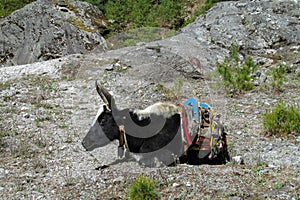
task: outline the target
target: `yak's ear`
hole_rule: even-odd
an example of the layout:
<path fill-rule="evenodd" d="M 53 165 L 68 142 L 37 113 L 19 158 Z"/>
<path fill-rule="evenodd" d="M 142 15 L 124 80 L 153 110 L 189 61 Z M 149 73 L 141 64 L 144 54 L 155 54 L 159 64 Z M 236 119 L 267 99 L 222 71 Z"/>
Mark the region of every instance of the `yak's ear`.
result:
<path fill-rule="evenodd" d="M 110 110 L 112 106 L 112 104 L 113 98 L 111 94 L 103 87 L 101 85 L 99 86 L 97 81 L 97 79 L 95 83 L 97 92 L 103 101 Z"/>

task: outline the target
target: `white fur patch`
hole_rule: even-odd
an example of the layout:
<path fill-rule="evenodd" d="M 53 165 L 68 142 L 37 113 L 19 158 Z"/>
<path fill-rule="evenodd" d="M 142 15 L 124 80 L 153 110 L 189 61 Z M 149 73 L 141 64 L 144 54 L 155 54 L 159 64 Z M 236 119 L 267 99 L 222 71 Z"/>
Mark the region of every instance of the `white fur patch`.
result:
<path fill-rule="evenodd" d="M 158 115 L 163 116 L 166 118 L 168 118 L 175 114 L 180 113 L 180 108 L 177 106 L 173 104 L 164 102 L 159 102 L 150 106 L 143 110 L 135 110 L 134 113 L 138 115 L 139 119 L 142 119 L 148 117 L 152 114 L 154 114 Z"/>
<path fill-rule="evenodd" d="M 103 111 L 104 109 L 103 110 L 103 105 L 101 105 L 95 118 L 92 124 L 93 125 L 96 123 L 99 116 Z"/>

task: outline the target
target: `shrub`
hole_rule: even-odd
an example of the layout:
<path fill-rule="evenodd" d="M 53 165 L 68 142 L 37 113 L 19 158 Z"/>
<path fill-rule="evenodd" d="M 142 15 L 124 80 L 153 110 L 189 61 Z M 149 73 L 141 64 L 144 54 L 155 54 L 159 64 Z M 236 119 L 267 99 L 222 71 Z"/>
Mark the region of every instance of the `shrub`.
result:
<path fill-rule="evenodd" d="M 162 1 L 144 0 L 113 0 L 107 1 L 104 5 L 104 10 L 105 16 L 113 22 L 110 26 L 110 30 L 119 32 L 126 29 L 131 28 L 144 27 L 148 26 L 153 27 L 158 27 L 168 26 L 174 24 L 178 16 L 180 16 L 180 11 L 182 7 L 182 1 L 166 0 Z"/>
<path fill-rule="evenodd" d="M 175 102 L 179 100 L 181 95 L 182 95 L 182 89 L 184 82 L 183 78 L 180 75 L 174 82 L 172 88 L 170 89 L 164 86 L 162 83 L 158 84 L 156 89 L 161 92 L 163 92 L 166 97 L 168 101 L 172 101 Z"/>
<path fill-rule="evenodd" d="M 275 107 L 273 110 L 266 113 L 263 118 L 263 124 L 265 131 L 268 135 L 285 136 L 292 134 L 296 135 L 300 133 L 300 107 L 297 105 L 287 105 L 284 101 L 280 101 Z"/>
<path fill-rule="evenodd" d="M 271 77 L 272 75 L 271 81 L 272 79 L 271 85 L 273 89 L 274 90 L 279 91 L 281 90 L 281 86 L 283 85 L 286 72 L 286 68 L 284 64 L 281 63 L 278 67 L 274 68 L 271 72 Z"/>
<path fill-rule="evenodd" d="M 158 199 L 158 193 L 155 189 L 154 184 L 154 182 L 148 178 L 143 174 L 142 174 L 135 180 L 128 191 L 129 197 L 130 200 L 149 200 Z"/>
<path fill-rule="evenodd" d="M 36 0 L 1 0 L 0 3 L 0 17 L 3 16 L 4 16 L 8 15 L 14 11 L 23 7 L 27 4 L 32 2 Z"/>
<path fill-rule="evenodd" d="M 149 42 L 157 40 L 166 39 L 164 38 L 170 37 L 176 34 L 175 30 L 166 29 L 157 27 L 141 27 L 143 28 L 131 29 L 114 35 L 106 39 L 106 40 L 109 44 L 111 49 L 116 49 L 124 47 L 131 46 L 135 45 L 140 42 Z"/>
<path fill-rule="evenodd" d="M 229 56 L 226 56 L 223 63 L 217 63 L 217 70 L 220 75 L 221 75 L 225 85 L 226 89 L 234 94 L 240 93 L 241 92 L 250 90 L 254 88 L 254 86 L 251 82 L 251 74 L 253 74 L 257 68 L 257 66 L 253 60 L 251 56 L 247 57 L 243 62 L 240 61 L 238 53 L 239 51 L 239 47 L 235 45 L 232 45 Z"/>

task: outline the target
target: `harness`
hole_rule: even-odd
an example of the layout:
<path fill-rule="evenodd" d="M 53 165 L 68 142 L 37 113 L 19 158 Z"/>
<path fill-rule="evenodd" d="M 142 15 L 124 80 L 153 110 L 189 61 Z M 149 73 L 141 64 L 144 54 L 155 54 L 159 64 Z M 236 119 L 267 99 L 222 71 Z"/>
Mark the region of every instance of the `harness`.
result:
<path fill-rule="evenodd" d="M 189 121 L 186 109 L 185 109 L 184 105 L 180 104 L 178 105 L 181 109 L 181 131 L 183 140 L 188 144 L 186 145 L 191 145 L 192 143 L 192 141 L 189 128 Z"/>
<path fill-rule="evenodd" d="M 119 134 L 119 141 L 118 152 L 118 156 L 119 158 L 123 158 L 125 156 L 126 150 L 126 149 L 130 152 L 128 144 L 126 135 L 125 131 L 125 127 L 124 125 L 120 125 L 118 128 Z"/>
<path fill-rule="evenodd" d="M 213 114 L 209 105 L 204 103 L 200 103 L 194 98 L 189 98 L 184 104 L 193 107 L 193 116 L 199 124 L 197 132 L 199 136 L 195 140 L 195 142 L 189 147 L 193 150 L 201 152 L 202 156 L 208 155 L 208 159 L 212 159 L 217 156 L 219 152 L 226 149 L 226 135 L 223 131 L 222 121 L 221 123 L 220 119 L 220 115 Z"/>

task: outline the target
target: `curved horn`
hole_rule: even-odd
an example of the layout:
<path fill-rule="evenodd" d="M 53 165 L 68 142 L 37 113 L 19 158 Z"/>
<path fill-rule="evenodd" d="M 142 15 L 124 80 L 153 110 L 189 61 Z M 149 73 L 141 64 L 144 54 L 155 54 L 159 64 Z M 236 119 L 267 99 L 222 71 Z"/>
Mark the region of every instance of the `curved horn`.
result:
<path fill-rule="evenodd" d="M 112 99 L 113 99 L 112 95 L 103 87 L 100 85 L 99 87 L 97 80 L 95 82 L 97 92 L 103 101 L 108 107 L 109 108 L 111 108 Z"/>

